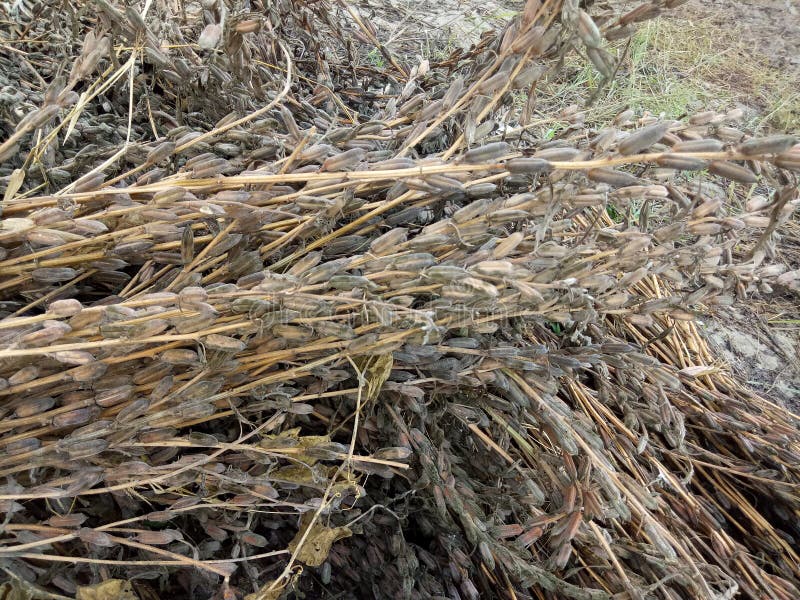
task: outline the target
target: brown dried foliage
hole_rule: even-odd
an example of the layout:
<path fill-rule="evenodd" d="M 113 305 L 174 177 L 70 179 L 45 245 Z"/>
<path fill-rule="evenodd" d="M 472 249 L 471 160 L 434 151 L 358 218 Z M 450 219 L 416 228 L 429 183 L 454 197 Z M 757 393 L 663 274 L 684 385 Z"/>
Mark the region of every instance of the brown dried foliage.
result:
<path fill-rule="evenodd" d="M 663 598 L 797 597 L 800 439 L 796 417 L 742 388 L 716 366 L 692 322 L 697 312 L 800 280 L 779 265 L 768 264 L 775 236 L 797 205 L 796 138 L 737 139 L 734 112 L 670 122 L 627 114 L 602 131 L 584 129 L 578 112 L 549 116 L 572 124 L 549 143 L 528 132 L 534 103 L 515 113 L 509 92 L 528 90 L 576 43 L 607 77 L 616 69 L 607 41 L 630 35 L 632 25 L 682 3 L 653 0 L 625 14 L 561 0 L 531 0 L 505 30 L 487 33 L 475 48 L 432 65 L 406 65 L 381 44 L 381 33 L 352 5 L 322 2 L 222 2 L 190 3 L 173 15 L 169 3 L 153 2 L 147 15 L 100 0 L 64 20 L 60 3 L 26 2 L 4 36 L 20 52 L 0 53 L 5 76 L 19 78 L 3 107 L 0 175 L 9 177 L 0 229 L 0 399 L 1 556 L 18 582 L 72 596 L 103 575 L 122 581 L 162 577 L 163 589 L 180 595 L 272 598 L 291 588 L 316 597 L 344 592 L 366 597 Z M 760 193 L 738 213 L 721 186 L 679 172 L 705 169 Z M 66 40 L 67 70 L 36 45 Z M 359 60 L 374 46 L 387 58 L 385 70 Z M 756 236 L 755 248 L 744 254 L 738 242 Z M 75 567 L 54 576 L 47 562 Z"/>

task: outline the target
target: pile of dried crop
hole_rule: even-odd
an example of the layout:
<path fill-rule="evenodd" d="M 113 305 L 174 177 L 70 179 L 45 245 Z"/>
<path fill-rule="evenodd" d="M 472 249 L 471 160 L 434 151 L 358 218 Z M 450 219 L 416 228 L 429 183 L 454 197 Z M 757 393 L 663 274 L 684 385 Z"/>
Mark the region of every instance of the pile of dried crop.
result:
<path fill-rule="evenodd" d="M 382 45 L 383 36 L 355 3 L 306 0 L 117 1 L 26 0 L 6 3 L 0 52 L 0 174 L 5 184 L 0 223 L 0 563 L 3 598 L 281 598 L 632 598 L 797 598 L 800 594 L 800 427 L 799 418 L 743 389 L 719 369 L 694 327 L 697 312 L 800 283 L 800 274 L 774 263 L 776 238 L 797 205 L 800 149 L 791 135 L 752 139 L 735 127 L 740 114 L 705 112 L 674 122 L 626 111 L 604 130 L 585 127 L 578 107 L 548 115 L 537 112 L 537 83 L 559 68 L 564 53 L 579 51 L 608 79 L 618 67 L 611 45 L 678 1 L 652 0 L 629 11 L 570 0 L 530 0 L 504 30 L 486 33 L 478 45 L 439 62 L 412 62 Z M 543 138 L 541 124 L 560 124 L 555 138 Z"/>

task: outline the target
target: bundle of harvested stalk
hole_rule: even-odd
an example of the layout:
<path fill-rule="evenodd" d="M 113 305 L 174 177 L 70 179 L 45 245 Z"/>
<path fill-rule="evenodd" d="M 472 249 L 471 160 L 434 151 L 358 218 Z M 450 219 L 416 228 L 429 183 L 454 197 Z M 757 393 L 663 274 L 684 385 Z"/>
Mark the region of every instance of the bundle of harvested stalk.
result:
<path fill-rule="evenodd" d="M 606 78 L 617 69 L 608 43 L 630 34 L 634 25 L 682 2 L 653 0 L 623 14 L 607 6 L 592 17 L 573 0 L 530 0 L 504 30 L 485 34 L 478 45 L 438 63 L 410 65 L 380 42 L 384 38 L 354 4 L 306 1 L 91 3 L 35 1 L 20 4 L 4 35 L 16 51 L 0 53 L 5 78 L 0 171 L 6 182 L 0 225 L 0 478 L 0 563 L 6 576 L 2 589 L 38 597 L 188 597 L 563 598 L 795 598 L 799 596 L 800 419 L 741 387 L 718 366 L 693 324 L 698 313 L 800 282 L 800 273 L 772 263 L 775 240 L 797 205 L 800 148 L 792 135 L 750 138 L 736 128 L 740 113 L 703 112 L 677 122 L 627 111 L 602 130 L 586 128 L 577 109 L 546 116 L 535 113 L 536 83 L 577 46 Z M 564 123 L 556 139 L 537 139 L 532 123 Z M 387 58 L 380 69 L 365 58 L 375 48 Z M 513 104 L 512 90 L 528 91 L 525 107 Z"/>

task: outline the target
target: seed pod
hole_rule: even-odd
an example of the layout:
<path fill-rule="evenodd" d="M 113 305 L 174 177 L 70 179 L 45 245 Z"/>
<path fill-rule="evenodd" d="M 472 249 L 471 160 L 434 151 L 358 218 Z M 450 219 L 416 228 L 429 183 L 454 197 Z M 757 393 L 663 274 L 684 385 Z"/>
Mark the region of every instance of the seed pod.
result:
<path fill-rule="evenodd" d="M 210 23 L 204 28 L 199 37 L 197 43 L 199 47 L 205 50 L 210 50 L 214 48 L 219 44 L 222 34 L 222 29 L 220 25 L 214 23 Z"/>
<path fill-rule="evenodd" d="M 303 281 L 306 285 L 311 285 L 325 281 L 340 271 L 345 269 L 352 259 L 349 258 L 341 258 L 323 263 L 308 270 L 302 277 Z"/>
<path fill-rule="evenodd" d="M 48 314 L 58 317 L 70 317 L 79 313 L 83 308 L 80 302 L 74 299 L 65 299 L 63 300 L 58 300 L 51 302 L 48 306 Z"/>
<path fill-rule="evenodd" d="M 73 528 L 80 527 L 88 518 L 87 514 L 79 513 L 70 513 L 72 514 L 60 515 L 56 515 L 49 518 L 46 522 L 49 525 L 53 527 L 68 528 Z"/>
<path fill-rule="evenodd" d="M 620 153 L 624 155 L 629 155 L 636 154 L 648 148 L 659 141 L 666 134 L 672 124 L 667 122 L 665 123 L 657 123 L 635 131 L 630 135 L 619 143 L 618 148 Z"/>
<path fill-rule="evenodd" d="M 313 338 L 313 332 L 306 327 L 283 324 L 279 324 L 272 327 L 272 334 L 275 336 L 283 339 L 290 343 L 300 343 L 308 341 Z"/>
<path fill-rule="evenodd" d="M 432 255 L 428 253 L 412 253 L 392 259 L 391 264 L 394 269 L 415 272 L 424 269 L 436 263 L 436 258 Z"/>
<path fill-rule="evenodd" d="M 268 546 L 268 540 L 263 536 L 250 531 L 248 531 L 241 534 L 241 539 L 242 543 L 260 548 Z"/>
<path fill-rule="evenodd" d="M 424 180 L 427 184 L 435 188 L 444 192 L 453 193 L 464 191 L 464 187 L 461 182 L 453 178 L 442 175 L 432 174 L 434 175 L 425 175 Z"/>
<path fill-rule="evenodd" d="M 121 256 L 139 257 L 144 255 L 153 247 L 154 242 L 147 240 L 123 242 L 116 245 L 113 249 L 114 254 Z"/>
<path fill-rule="evenodd" d="M 719 223 L 706 222 L 701 223 L 688 224 L 688 230 L 691 234 L 698 235 L 716 235 L 722 232 L 722 227 Z"/>
<path fill-rule="evenodd" d="M 199 359 L 197 353 L 189 349 L 181 348 L 179 349 L 169 349 L 161 353 L 159 356 L 161 360 L 171 365 L 194 365 L 199 364 Z"/>
<path fill-rule="evenodd" d="M 73 381 L 81 383 L 85 383 L 93 381 L 102 377 L 107 372 L 108 364 L 101 362 L 90 362 L 92 361 L 72 369 L 68 372 Z"/>
<path fill-rule="evenodd" d="M 10 455 L 18 454 L 39 449 L 42 445 L 40 440 L 36 438 L 27 437 L 29 438 L 19 439 L 8 443 L 5 447 L 6 453 Z M 0 506 L 2 506 L 1 502 Z"/>
<path fill-rule="evenodd" d="M 453 81 L 442 99 L 442 105 L 443 109 L 448 110 L 453 107 L 460 98 L 464 87 L 464 78 L 459 76 Z"/>
<path fill-rule="evenodd" d="M 60 107 L 54 104 L 50 104 L 29 113 L 16 125 L 15 130 L 16 132 L 27 131 L 38 128 L 45 124 L 58 114 Z"/>
<path fill-rule="evenodd" d="M 761 228 L 765 228 L 769 226 L 771 221 L 770 217 L 757 215 L 743 215 L 742 220 L 748 227 Z"/>
<path fill-rule="evenodd" d="M 470 150 L 465 153 L 462 160 L 467 163 L 481 163 L 495 160 L 513 151 L 511 147 L 507 142 L 494 142 Z M 507 75 L 503 74 L 504 79 L 507 79 Z"/>
<path fill-rule="evenodd" d="M 370 166 L 370 170 L 380 171 L 385 170 L 403 170 L 413 168 L 416 164 L 411 158 L 400 157 L 402 158 L 395 158 L 373 163 Z"/>
<path fill-rule="evenodd" d="M 457 210 L 452 216 L 453 222 L 460 224 L 468 221 L 484 214 L 490 205 L 490 201 L 487 199 L 479 199 Z"/>
<path fill-rule="evenodd" d="M 482 261 L 470 267 L 470 271 L 482 275 L 490 277 L 514 277 L 519 278 L 521 269 L 509 261 L 501 260 L 489 260 Z"/>
<path fill-rule="evenodd" d="M 245 349 L 246 344 L 238 339 L 227 336 L 214 334 L 202 338 L 202 342 L 207 349 L 233 353 L 239 352 Z"/>
<path fill-rule="evenodd" d="M 538 151 L 534 154 L 534 158 L 548 161 L 563 162 L 573 161 L 580 153 L 579 149 L 563 147 L 554 147 L 552 148 L 546 148 Z"/>
<path fill-rule="evenodd" d="M 328 158 L 322 163 L 321 170 L 326 171 L 346 171 L 351 169 L 364 160 L 365 154 L 365 150 L 358 148 L 354 148 Z"/>
<path fill-rule="evenodd" d="M 18 370 L 12 376 L 8 378 L 8 383 L 13 386 L 18 385 L 32 381 L 39 376 L 39 368 L 31 365 Z"/>
<path fill-rule="evenodd" d="M 509 160 L 504 163 L 504 167 L 512 174 L 536 174 L 549 171 L 553 168 L 550 162 L 541 158 L 517 158 Z"/>
<path fill-rule="evenodd" d="M 42 397 L 40 398 L 32 398 L 23 400 L 17 404 L 14 414 L 17 418 L 25 418 L 46 412 L 55 405 L 55 399 L 51 397 Z"/>
<path fill-rule="evenodd" d="M 187 190 L 180 187 L 170 187 L 158 191 L 153 195 L 152 203 L 159 206 L 170 206 L 185 199 L 187 195 Z"/>
<path fill-rule="evenodd" d="M 31 277 L 36 281 L 43 283 L 57 283 L 73 279 L 80 273 L 74 269 L 66 267 L 53 267 L 51 268 L 42 268 L 34 269 L 31 273 Z"/>
<path fill-rule="evenodd" d="M 378 288 L 376 284 L 367 278 L 362 276 L 346 275 L 334 275 L 329 281 L 329 286 L 334 289 L 345 290 L 357 289 L 374 290 Z M 329 314 L 333 312 L 330 310 Z"/>
<path fill-rule="evenodd" d="M 101 453 L 107 449 L 109 445 L 108 441 L 104 439 L 90 439 L 88 440 L 70 442 L 67 448 L 67 454 L 71 460 L 85 459 Z"/>
<path fill-rule="evenodd" d="M 61 338 L 72 330 L 70 326 L 65 323 L 57 321 L 51 321 L 50 324 L 41 329 L 22 336 L 18 339 L 21 345 L 30 347 L 45 346 Z"/>
<path fill-rule="evenodd" d="M 608 52 L 601 48 L 587 47 L 587 55 L 594 66 L 606 79 L 610 79 L 613 75 L 615 69 L 613 57 Z"/>
<path fill-rule="evenodd" d="M 157 402 L 165 398 L 172 388 L 174 384 L 174 379 L 172 375 L 166 375 L 159 380 L 151 391 L 150 396 L 151 401 Z"/>
<path fill-rule="evenodd" d="M 134 390 L 133 386 L 129 385 L 125 385 L 100 392 L 94 398 L 96 404 L 101 407 L 105 408 L 117 405 L 130 399 Z"/>
<path fill-rule="evenodd" d="M 58 428 L 63 427 L 72 427 L 85 424 L 91 420 L 95 413 L 94 411 L 88 408 L 82 408 L 57 415 L 52 419 L 53 426 Z"/>
<path fill-rule="evenodd" d="M 492 224 L 498 224 L 523 221 L 531 216 L 526 210 L 510 209 L 501 209 L 499 210 L 494 210 L 487 214 L 487 220 Z"/>
<path fill-rule="evenodd" d="M 198 179 L 213 178 L 218 176 L 230 168 L 230 163 L 224 159 L 215 157 L 204 161 L 201 161 L 192 167 L 191 174 L 191 178 Z"/>
<path fill-rule="evenodd" d="M 176 540 L 175 531 L 169 530 L 162 530 L 158 531 L 141 531 L 136 534 L 135 539 L 142 544 L 153 545 L 166 545 Z"/>
<path fill-rule="evenodd" d="M 530 49 L 535 56 L 540 55 L 546 48 L 548 44 L 544 38 L 547 32 L 543 26 L 530 27 L 515 39 L 511 46 L 511 51 L 516 54 Z"/>
<path fill-rule="evenodd" d="M 356 335 L 354 330 L 349 325 L 332 321 L 324 321 L 322 322 L 314 323 L 313 327 L 321 336 L 330 336 L 342 340 L 346 340 L 353 339 Z"/>
<path fill-rule="evenodd" d="M 370 246 L 370 251 L 374 254 L 380 256 L 396 251 L 396 247 L 406 241 L 408 232 L 407 228 L 394 228 L 373 240 Z"/>
<path fill-rule="evenodd" d="M 707 199 L 695 208 L 692 212 L 692 219 L 700 219 L 713 214 L 722 206 L 723 202 L 719 199 Z"/>
<path fill-rule="evenodd" d="M 146 164 L 153 165 L 160 163 L 167 158 L 172 155 L 176 148 L 176 144 L 171 141 L 166 141 L 159 144 L 148 152 L 145 161 Z"/>
<path fill-rule="evenodd" d="M 640 180 L 636 177 L 628 173 L 609 168 L 594 168 L 587 171 L 587 176 L 590 180 L 608 184 L 615 187 L 622 187 L 639 184 Z"/>
<path fill-rule="evenodd" d="M 602 36 L 597 26 L 592 19 L 590 15 L 583 10 L 580 9 L 577 26 L 577 31 L 580 38 L 587 47 L 596 48 L 600 48 L 602 44 Z"/>
<path fill-rule="evenodd" d="M 789 150 L 797 143 L 797 137 L 790 135 L 774 135 L 762 138 L 752 138 L 740 144 L 736 150 L 740 153 L 749 156 L 753 155 L 774 154 L 780 154 Z"/>
<path fill-rule="evenodd" d="M 728 161 L 712 161 L 708 168 L 709 172 L 713 173 L 731 180 L 746 184 L 752 184 L 757 182 L 757 178 L 755 174 L 747 168 Z"/>
<path fill-rule="evenodd" d="M 109 535 L 103 532 L 88 528 L 82 528 L 78 530 L 78 536 L 80 540 L 88 544 L 101 547 L 106 547 L 110 548 L 115 546 L 116 544 Z"/>
<path fill-rule="evenodd" d="M 121 424 L 129 422 L 145 414 L 149 408 L 150 402 L 148 399 L 140 398 L 133 401 L 122 409 L 116 416 L 116 422 Z"/>
<path fill-rule="evenodd" d="M 197 286 L 188 286 L 181 290 L 178 295 L 178 302 L 181 307 L 194 309 L 196 310 L 203 306 L 210 306 L 205 303 L 208 298 L 208 293 L 204 288 Z"/>
<path fill-rule="evenodd" d="M 471 184 L 467 187 L 465 187 L 465 192 L 469 198 L 480 198 L 492 196 L 497 189 L 497 185 L 490 182 L 479 183 Z"/>
<path fill-rule="evenodd" d="M 236 32 L 242 34 L 253 33 L 258 32 L 261 28 L 261 21 L 254 19 L 246 19 L 237 22 L 235 26 Z"/>
<path fill-rule="evenodd" d="M 774 159 L 775 165 L 781 168 L 798 172 L 800 172 L 800 152 L 790 152 L 781 154 Z"/>
<path fill-rule="evenodd" d="M 499 290 L 493 285 L 473 277 L 468 277 L 461 279 L 457 284 L 486 297 L 495 298 L 499 296 Z"/>
<path fill-rule="evenodd" d="M 105 177 L 103 173 L 98 173 L 92 174 L 90 173 L 76 180 L 73 186 L 73 191 L 77 193 L 91 191 L 100 188 L 105 181 Z"/>
<path fill-rule="evenodd" d="M 702 170 L 708 167 L 708 162 L 704 160 L 691 157 L 687 157 L 683 156 L 666 154 L 656 159 L 656 163 L 660 166 L 677 170 L 690 171 Z"/>

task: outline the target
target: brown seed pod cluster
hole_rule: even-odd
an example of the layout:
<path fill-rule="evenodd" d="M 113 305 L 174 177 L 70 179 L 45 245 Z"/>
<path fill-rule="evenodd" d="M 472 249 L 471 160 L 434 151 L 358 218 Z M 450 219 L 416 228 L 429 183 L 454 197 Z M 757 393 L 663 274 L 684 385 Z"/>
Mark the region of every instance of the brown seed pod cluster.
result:
<path fill-rule="evenodd" d="M 3 107 L 0 175 L 8 181 L 0 224 L 0 480 L 0 558 L 28 589 L 74 596 L 87 581 L 160 579 L 163 593 L 197 597 L 272 597 L 288 586 L 310 598 L 328 594 L 383 598 L 648 598 L 797 597 L 800 574 L 796 552 L 800 445 L 797 417 L 744 390 L 716 366 L 694 324 L 697 313 L 781 286 L 797 288 L 800 276 L 773 260 L 775 239 L 797 206 L 798 145 L 795 136 L 750 137 L 736 128 L 738 114 L 706 111 L 675 122 L 625 112 L 604 130 L 585 127 L 577 111 L 564 111 L 572 126 L 554 142 L 501 131 L 495 119 L 513 109 L 509 91 L 530 88 L 576 44 L 606 77 L 616 70 L 608 44 L 679 1 L 651 0 L 626 13 L 598 12 L 573 0 L 531 1 L 503 29 L 437 63 L 407 64 L 355 4 L 314 2 L 188 2 L 174 15 L 171 3 L 146 3 L 148 13 L 102 0 L 91 15 L 80 11 L 66 30 L 49 2 L 17 33 L 21 54 L 0 55 L 5 74 L 19 78 L 29 60 L 45 83 L 16 81 L 22 113 Z M 81 31 L 67 73 L 31 39 L 57 41 Z M 69 574 L 42 566 L 72 561 Z M 731 191 L 748 193 L 746 202 L 731 203 Z"/>

